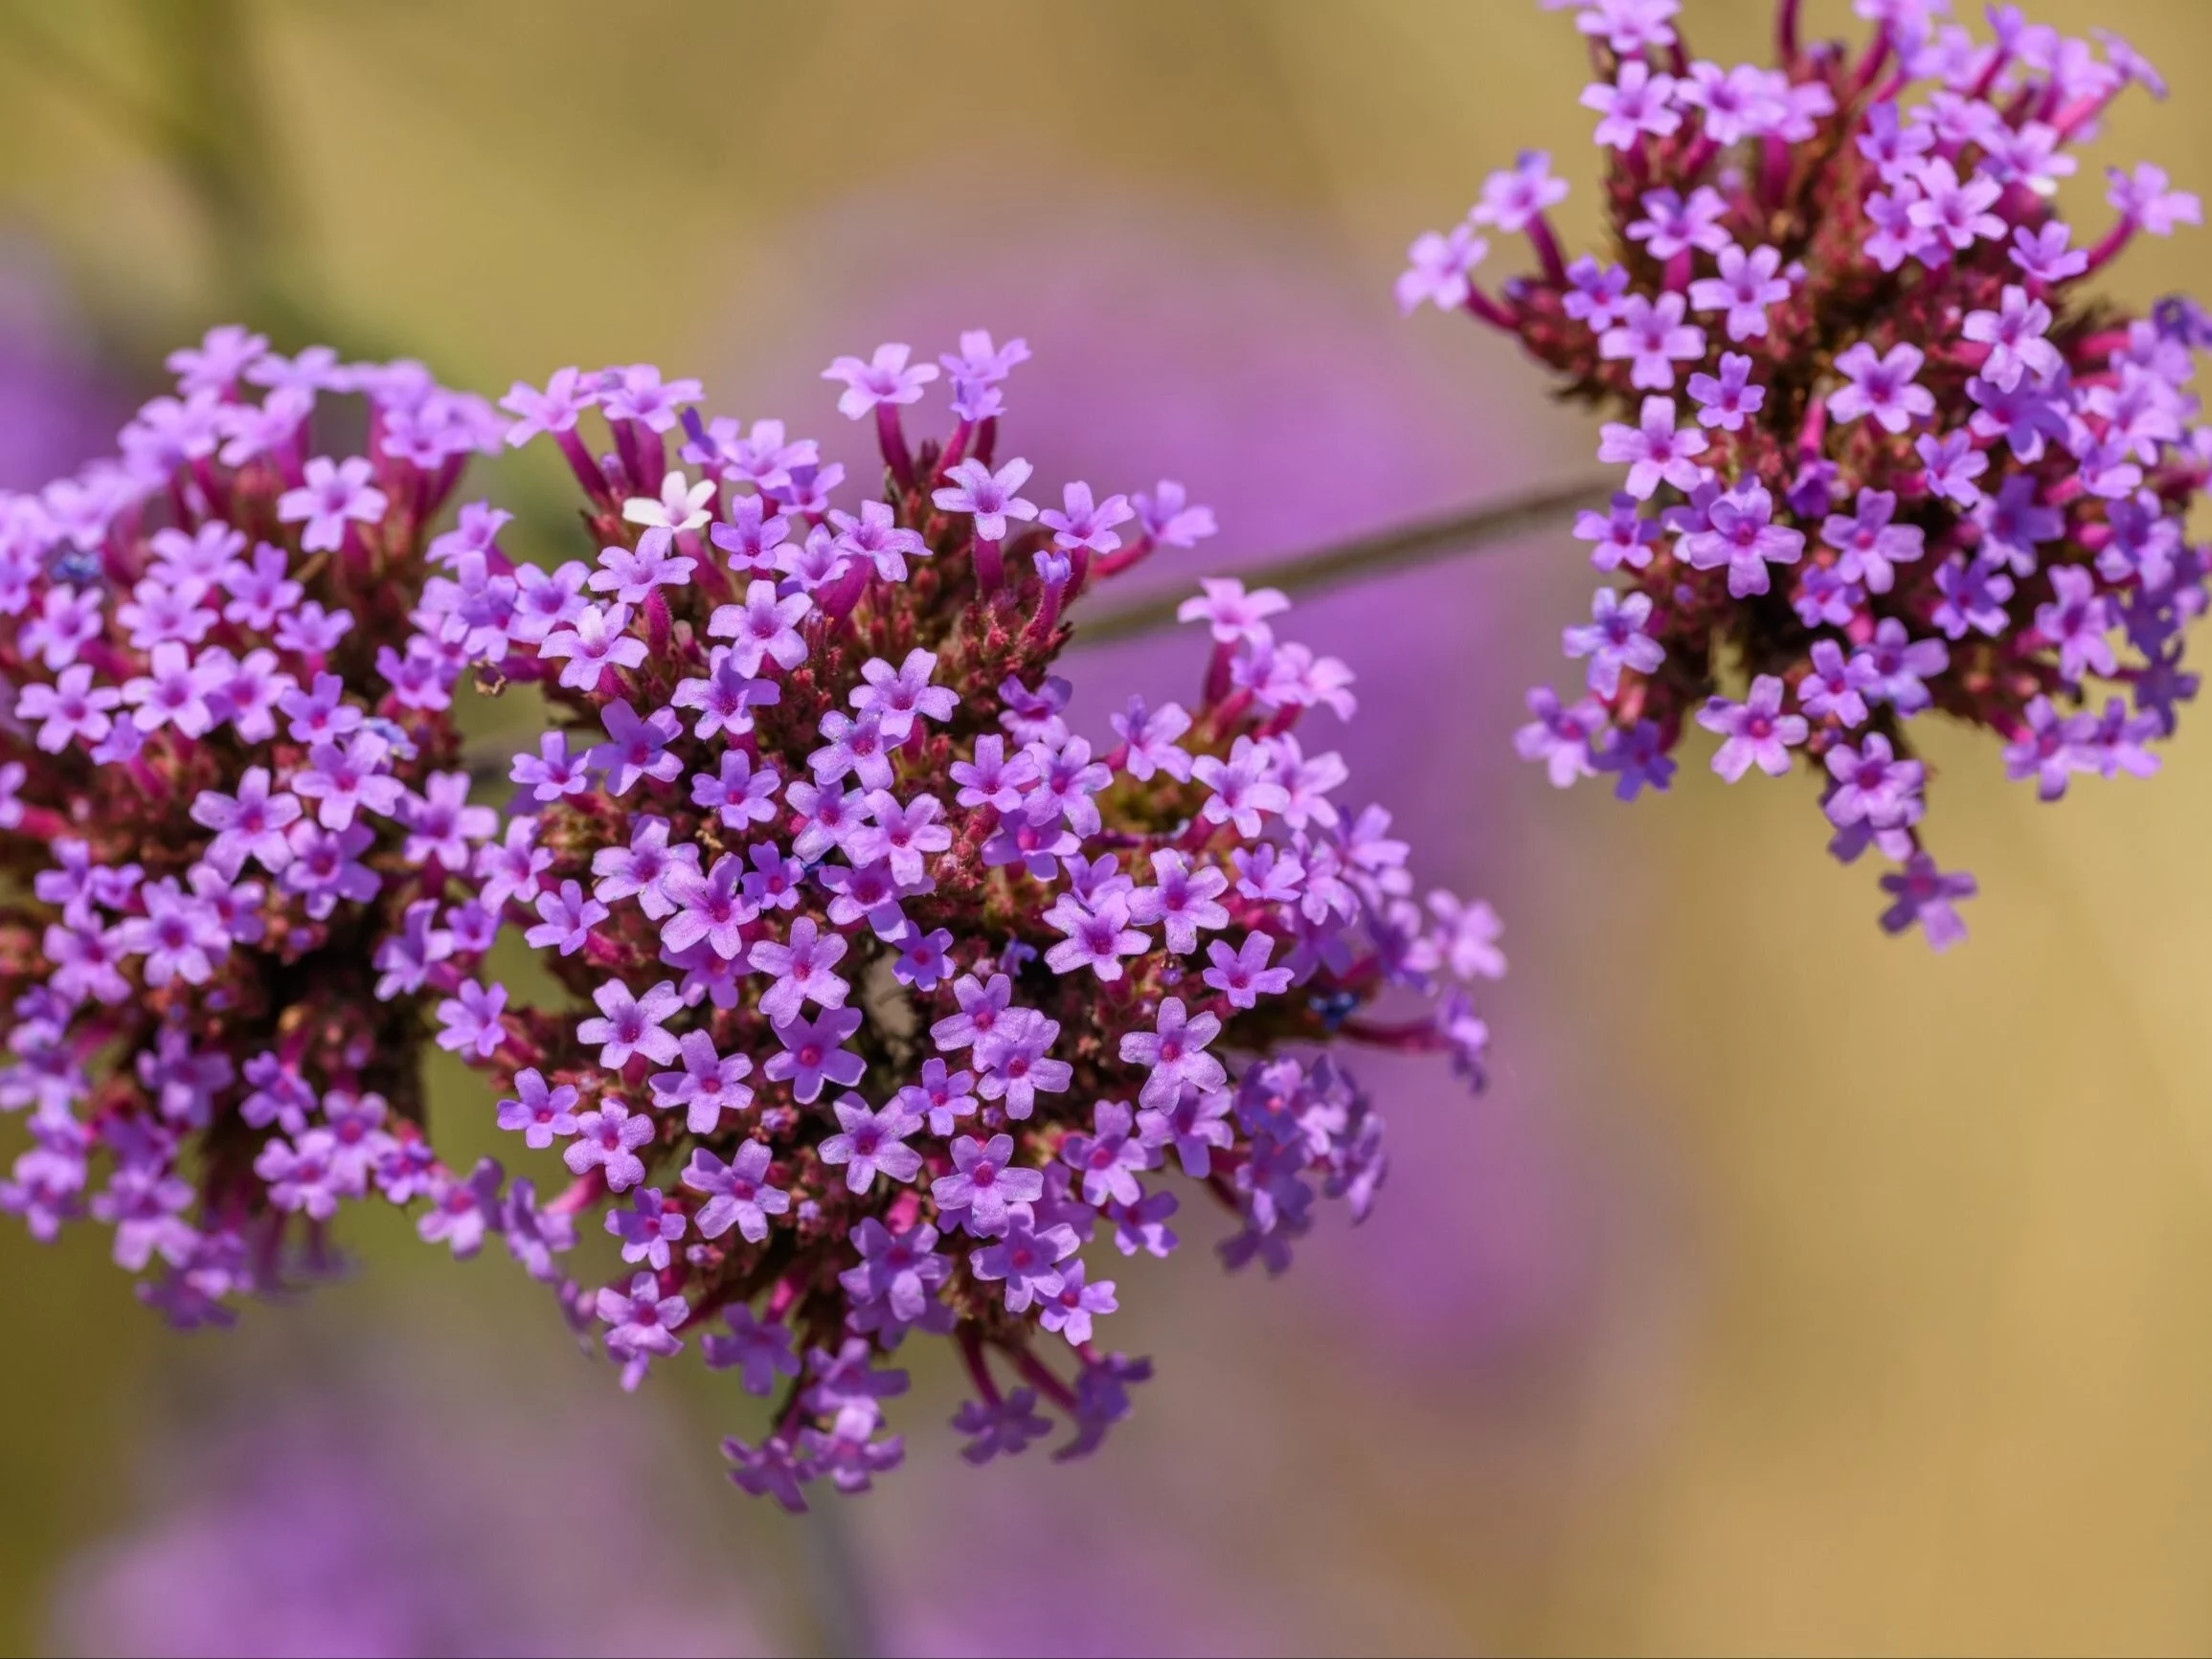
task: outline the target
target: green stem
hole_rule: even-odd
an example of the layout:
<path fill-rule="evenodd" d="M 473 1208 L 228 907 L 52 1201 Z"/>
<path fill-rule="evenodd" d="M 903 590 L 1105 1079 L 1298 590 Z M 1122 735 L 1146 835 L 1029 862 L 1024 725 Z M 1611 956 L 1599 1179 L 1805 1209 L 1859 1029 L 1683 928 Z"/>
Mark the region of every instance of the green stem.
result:
<path fill-rule="evenodd" d="M 1249 586 L 1271 586 L 1291 594 L 1315 593 L 1510 544 L 1530 532 L 1549 527 L 1575 509 L 1604 505 L 1615 486 L 1614 481 L 1586 479 L 1433 520 L 1422 521 L 1267 562 L 1236 572 Z M 1077 617 L 1072 646 L 1089 645 L 1133 638 L 1173 626 L 1185 594 L 1179 593 Z"/>

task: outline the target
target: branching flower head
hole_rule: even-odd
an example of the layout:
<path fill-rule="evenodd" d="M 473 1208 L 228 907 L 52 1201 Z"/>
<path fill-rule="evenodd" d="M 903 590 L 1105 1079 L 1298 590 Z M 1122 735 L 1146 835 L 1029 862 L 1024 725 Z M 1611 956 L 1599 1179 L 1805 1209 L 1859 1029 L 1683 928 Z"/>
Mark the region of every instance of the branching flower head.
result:
<path fill-rule="evenodd" d="M 2102 52 L 1995 6 L 1986 41 L 1921 0 L 1858 0 L 1875 34 L 1862 49 L 1799 40 L 1797 0 L 1781 0 L 1775 67 L 1698 61 L 1677 35 L 1675 0 L 1591 0 L 1575 15 L 1599 66 L 1581 101 L 1596 113 L 1609 247 L 1567 261 L 1544 216 L 1561 187 L 1528 158 L 1492 177 L 1460 231 L 1416 241 L 1400 301 L 1463 310 L 1516 336 L 1578 399 L 1607 414 L 1599 460 L 1627 468 L 1609 513 L 1585 513 L 1574 532 L 1628 591 L 1601 590 L 1590 624 L 1566 630 L 1567 655 L 1587 661 L 1586 694 L 1568 705 L 1539 690 L 1518 745 L 1560 784 L 1609 773 L 1622 798 L 1667 786 L 1689 717 L 1723 737 L 1713 763 L 1726 778 L 1801 768 L 1819 780 L 1834 856 L 1850 863 L 1870 847 L 1898 867 L 1881 880 L 1885 930 L 1919 926 L 1938 948 L 1963 935 L 1953 903 L 1975 892 L 1972 877 L 1939 872 L 1922 842 L 1923 781 L 1907 723 L 1932 709 L 1997 732 L 2008 772 L 2052 800 L 2082 773 L 2143 775 L 2198 680 L 2180 668 L 2184 626 L 2206 606 L 2207 554 L 2184 531 L 2212 459 L 2188 381 L 2212 327 L 2186 299 L 2133 317 L 2091 290 L 2091 280 L 2135 237 L 2200 222 L 2200 202 L 2150 165 L 2109 176 L 2110 224 L 2081 246 L 2051 199 L 2077 161 L 2066 151 L 2132 81 L 2164 92 L 2142 57 L 2108 34 Z M 1539 269 L 1485 291 L 1474 225 L 1525 232 Z M 1847 783 L 1873 751 L 1900 770 L 1870 795 Z"/>
<path fill-rule="evenodd" d="M 1027 348 L 976 332 L 940 359 L 955 422 L 946 437 L 910 444 L 904 421 L 938 376 L 902 345 L 834 364 L 843 414 L 872 421 L 885 467 L 877 499 L 841 503 L 842 470 L 778 424 L 706 417 L 695 387 L 638 368 L 514 391 L 512 442 L 553 437 L 583 485 L 596 553 L 549 573 L 491 567 L 472 651 L 487 683 L 542 687 L 556 729 L 513 759 L 518 817 L 475 860 L 482 908 L 526 928 L 570 1004 L 473 1010 L 462 1053 L 502 1086 L 501 1124 L 562 1156 L 576 1180 L 549 1208 L 564 1217 L 602 1211 L 625 1260 L 612 1283 L 562 1291 L 638 1385 L 653 1362 L 691 1346 L 775 1403 L 763 1434 L 727 1446 L 740 1487 L 797 1508 L 813 1482 L 857 1491 L 901 1455 L 882 1414 L 906 1379 L 879 1362 L 914 1333 L 953 1338 L 978 1393 L 958 1422 L 979 1462 L 1068 1424 L 1067 1456 L 1095 1447 L 1149 1368 L 1101 1345 L 1120 1298 L 1112 1255 L 1168 1255 L 1183 1198 L 1223 1205 L 1237 1221 L 1225 1259 L 1280 1269 L 1325 1197 L 1365 1214 L 1384 1173 L 1381 1117 L 1326 1046 L 1339 1038 L 1449 1055 L 1478 1080 L 1486 1037 L 1464 983 L 1502 972 L 1493 912 L 1440 892 L 1420 903 L 1387 813 L 1340 805 L 1346 767 L 1311 733 L 1310 709 L 1352 713 L 1349 670 L 1276 635 L 1283 595 L 1213 581 L 1183 610 L 1212 640 L 1195 706 L 1131 705 L 1080 735 L 1072 683 L 1054 672 L 1071 603 L 1162 545 L 1188 546 L 1213 526 L 1172 482 L 1139 499 L 1040 485 L 1028 461 L 999 451 L 1004 379 Z M 594 456 L 575 416 L 598 405 L 613 453 Z"/>
<path fill-rule="evenodd" d="M 421 1205 L 421 1231 L 464 1255 L 507 1225 L 508 1196 L 494 1165 L 462 1177 L 442 1168 L 424 1140 L 418 1065 L 435 1014 L 443 1046 L 494 1053 L 505 992 L 463 982 L 497 926 L 458 886 L 495 826 L 491 810 L 468 804 L 450 697 L 479 631 L 493 625 L 485 577 L 505 515 L 469 505 L 451 530 L 432 532 L 471 454 L 497 446 L 501 427 L 487 403 L 439 387 L 418 364 L 346 365 L 321 347 L 285 358 L 241 328 L 221 328 L 171 358 L 179 392 L 152 400 L 121 434 L 121 456 L 0 507 L 0 671 L 8 684 L 0 848 L 17 890 L 0 922 L 0 980 L 10 1016 L 0 1110 L 23 1113 L 32 1143 L 0 1184 L 0 1203 L 42 1238 L 85 1216 L 113 1228 L 115 1258 L 181 1323 L 228 1319 L 224 1297 L 327 1252 L 326 1224 L 347 1199 Z M 329 456 L 327 398 L 351 392 L 368 404 L 365 454 Z"/>

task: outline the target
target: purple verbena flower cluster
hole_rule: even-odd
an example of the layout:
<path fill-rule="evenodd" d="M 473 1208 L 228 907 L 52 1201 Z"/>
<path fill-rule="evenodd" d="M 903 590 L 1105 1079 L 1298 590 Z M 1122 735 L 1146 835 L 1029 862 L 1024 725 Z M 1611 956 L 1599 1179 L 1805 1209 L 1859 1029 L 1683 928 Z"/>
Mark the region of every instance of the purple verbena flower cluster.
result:
<path fill-rule="evenodd" d="M 974 332 L 936 363 L 894 344 L 830 367 L 846 417 L 873 422 L 885 470 L 877 498 L 838 504 L 845 470 L 776 422 L 703 417 L 699 384 L 636 366 L 512 390 L 510 443 L 552 437 L 582 486 L 597 556 L 543 571 L 485 556 L 458 610 L 485 683 L 542 686 L 554 727 L 514 760 L 515 816 L 472 864 L 481 912 L 516 922 L 575 1002 L 557 1010 L 499 1007 L 496 989 L 463 984 L 449 1015 L 458 1048 L 500 1084 L 499 1122 L 533 1148 L 558 1149 L 576 1181 L 547 1207 L 562 1219 L 596 1212 L 626 1264 L 613 1284 L 560 1287 L 570 1315 L 600 1330 L 629 1386 L 688 1344 L 774 1405 L 764 1434 L 726 1446 L 739 1486 L 797 1509 L 810 1481 L 856 1491 L 901 1457 L 880 1406 L 907 1379 L 877 1363 L 913 1332 L 954 1338 L 977 1390 L 956 1422 L 979 1464 L 1071 1423 L 1065 1456 L 1095 1446 L 1150 1367 L 1099 1345 L 1118 1289 L 1089 1244 L 1162 1257 L 1177 1247 L 1170 1171 L 1238 1219 L 1223 1256 L 1280 1270 L 1324 1195 L 1364 1215 L 1384 1174 L 1381 1116 L 1323 1045 L 1339 1036 L 1448 1055 L 1478 1081 L 1486 1037 L 1465 984 L 1502 972 L 1494 913 L 1438 891 L 1418 902 L 1387 813 L 1340 807 L 1343 759 L 1300 737 L 1307 709 L 1353 712 L 1347 669 L 1275 635 L 1282 595 L 1214 580 L 1183 609 L 1214 641 L 1196 708 L 1129 703 L 1103 752 L 1070 728 L 1071 684 L 1050 672 L 1078 595 L 1162 546 L 1187 548 L 1214 526 L 1173 482 L 1132 499 L 1070 482 L 1053 504 L 1026 497 L 1032 466 L 997 453 L 1004 381 L 1027 347 Z M 953 394 L 950 436 L 911 443 L 903 420 L 940 374 Z M 586 447 L 584 418 L 604 420 L 613 453 Z"/>
<path fill-rule="evenodd" d="M 1970 875 L 1941 870 L 1922 843 L 1926 776 L 1905 725 L 1931 708 L 1998 732 L 2008 773 L 2055 800 L 2076 774 L 2145 775 L 2199 680 L 2181 667 L 2183 627 L 2205 607 L 2207 558 L 2183 523 L 2212 466 L 2212 431 L 2194 425 L 2193 352 L 2212 338 L 2202 312 L 2181 298 L 2134 318 L 2091 291 L 2091 280 L 2137 235 L 2200 222 L 2200 203 L 2151 165 L 2110 174 L 2110 227 L 2081 248 L 2051 199 L 2109 102 L 2131 82 L 2164 96 L 2157 74 L 2121 39 L 2100 32 L 2103 52 L 1993 4 L 1990 40 L 1938 20 L 1943 0 L 1856 0 L 1876 33 L 1862 51 L 1799 39 L 1797 0 L 1779 4 L 1775 67 L 1694 60 L 1675 30 L 1677 0 L 1591 0 L 1577 11 L 1599 77 L 1581 96 L 1597 116 L 1611 248 L 1567 261 L 1545 216 L 1568 190 L 1535 152 L 1489 180 L 1465 224 L 1414 242 L 1399 301 L 1467 312 L 1510 333 L 1561 378 L 1564 394 L 1608 413 L 1599 460 L 1626 469 L 1609 511 L 1584 513 L 1574 531 L 1610 576 L 1564 649 L 1585 664 L 1582 696 L 1535 689 L 1518 746 L 1560 785 L 1603 773 L 1622 799 L 1667 787 L 1690 719 L 1722 739 L 1712 766 L 1727 779 L 1805 766 L 1820 782 L 1833 856 L 1849 863 L 1870 847 L 1896 865 L 1881 878 L 1888 931 L 1918 925 L 1938 949 L 1963 935 L 1955 903 L 1976 890 Z M 1488 230 L 1527 235 L 1539 268 L 1488 294 L 1474 281 Z"/>
<path fill-rule="evenodd" d="M 468 505 L 453 530 L 431 533 L 471 454 L 497 449 L 503 426 L 485 401 L 440 388 L 418 363 L 344 364 L 325 347 L 283 357 L 244 328 L 222 327 L 169 359 L 178 390 L 147 404 L 120 436 L 121 455 L 31 495 L 0 497 L 0 852 L 17 891 L 0 914 L 0 994 L 10 1011 L 0 1110 L 25 1113 L 31 1141 L 0 1186 L 0 1203 L 42 1238 L 85 1216 L 113 1229 L 115 1260 L 180 1324 L 229 1321 L 225 1297 L 327 1256 L 327 1222 L 348 1199 L 421 1205 L 420 1231 L 469 1255 L 491 1230 L 536 1236 L 528 1182 L 506 1193 L 496 1165 L 456 1177 L 426 1143 L 418 1065 L 435 1001 L 495 1014 L 503 993 L 463 984 L 498 926 L 463 885 L 497 817 L 468 802 L 449 695 L 467 660 L 455 610 L 505 516 Z M 363 423 L 335 394 L 367 401 L 365 453 L 333 457 L 322 443 Z"/>

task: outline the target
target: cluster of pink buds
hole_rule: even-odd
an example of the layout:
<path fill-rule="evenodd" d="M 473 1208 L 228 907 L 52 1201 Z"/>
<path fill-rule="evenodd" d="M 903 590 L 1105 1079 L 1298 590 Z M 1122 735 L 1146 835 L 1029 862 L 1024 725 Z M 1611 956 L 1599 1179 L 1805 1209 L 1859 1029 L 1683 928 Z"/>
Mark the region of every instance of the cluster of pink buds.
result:
<path fill-rule="evenodd" d="M 0 997 L 9 1012 L 0 1110 L 25 1115 L 30 1142 L 0 1187 L 0 1203 L 42 1238 L 85 1216 L 113 1229 L 113 1257 L 181 1324 L 229 1319 L 224 1298 L 327 1257 L 327 1224 L 343 1199 L 420 1203 L 419 1231 L 467 1255 L 498 1230 L 530 1260 L 538 1228 L 527 1182 L 507 1193 L 496 1166 L 456 1177 L 425 1142 L 418 1065 L 435 999 L 454 992 L 488 947 L 497 922 L 463 886 L 496 815 L 469 804 L 449 703 L 466 661 L 448 583 L 425 575 L 486 548 L 503 516 L 472 504 L 444 534 L 431 534 L 471 454 L 497 448 L 503 427 L 486 402 L 439 387 L 419 364 L 347 365 L 320 347 L 286 359 L 246 330 L 227 326 L 170 359 L 178 392 L 152 400 L 121 434 L 121 457 L 0 506 L 0 672 L 5 679 L 0 852 L 17 893 L 0 913 Z M 334 393 L 367 400 L 365 453 L 337 458 L 324 444 L 363 423 Z"/>
<path fill-rule="evenodd" d="M 894 345 L 832 366 L 843 414 L 876 427 L 881 489 L 838 506 L 844 470 L 777 422 L 701 417 L 699 386 L 637 366 L 513 389 L 510 443 L 555 442 L 582 486 L 593 554 L 548 570 L 512 566 L 486 543 L 462 556 L 450 628 L 488 685 L 540 686 L 553 726 L 511 764 L 518 796 L 503 836 L 476 854 L 476 914 L 517 924 L 573 1001 L 556 1009 L 503 1007 L 498 988 L 465 983 L 448 1008 L 448 1042 L 498 1081 L 500 1125 L 564 1161 L 575 1181 L 546 1207 L 563 1220 L 597 1214 L 625 1264 L 612 1284 L 561 1287 L 570 1316 L 599 1331 L 630 1385 L 688 1344 L 773 1405 L 762 1432 L 726 1446 L 739 1486 L 797 1509 L 811 1480 L 856 1491 L 901 1455 L 879 1404 L 906 1377 L 878 1363 L 913 1332 L 953 1339 L 977 1392 L 956 1421 L 978 1463 L 1070 1424 L 1065 1455 L 1095 1446 L 1149 1367 L 1102 1347 L 1098 1328 L 1118 1306 L 1112 1256 L 1168 1255 L 1181 1199 L 1165 1177 L 1236 1220 L 1224 1258 L 1281 1268 L 1326 1196 L 1364 1215 L 1384 1172 L 1381 1115 L 1326 1048 L 1342 1039 L 1448 1055 L 1478 1081 L 1486 1035 L 1466 986 L 1502 971 L 1493 912 L 1438 891 L 1418 898 L 1384 811 L 1341 809 L 1342 758 L 1309 740 L 1307 711 L 1353 712 L 1347 669 L 1275 635 L 1283 595 L 1213 580 L 1184 610 L 1214 641 L 1195 707 L 1130 702 L 1092 742 L 1071 724 L 1071 684 L 1051 673 L 1076 598 L 1161 547 L 1187 548 L 1214 527 L 1172 482 L 1130 500 L 1070 482 L 1050 506 L 1025 498 L 1030 464 L 998 453 L 1004 380 L 1027 348 L 973 332 L 937 364 Z M 911 443 L 903 415 L 941 375 L 953 399 L 950 436 Z M 587 446 L 583 422 L 604 422 L 611 451 Z"/>
<path fill-rule="evenodd" d="M 1975 890 L 1971 876 L 1942 870 L 1923 846 L 1924 768 L 1907 724 L 1931 708 L 1998 733 L 2008 773 L 2055 800 L 2076 774 L 2144 775 L 2198 680 L 2180 668 L 2184 624 L 2206 607 L 2206 553 L 2184 529 L 2212 460 L 2188 381 L 2209 332 L 2202 312 L 2178 298 L 2134 318 L 2095 293 L 2092 279 L 2137 235 L 2199 222 L 2200 204 L 2150 165 L 2109 175 L 2110 227 L 2081 247 L 2052 200 L 2108 103 L 2131 82 L 2164 95 L 2156 72 L 2122 40 L 2100 33 L 2102 51 L 1993 4 L 1990 39 L 1938 21 L 1943 0 L 1856 0 L 1875 33 L 1862 50 L 1800 39 L 1797 0 L 1779 4 L 1774 67 L 1694 60 L 1673 26 L 1678 0 L 1591 0 L 1577 11 L 1598 76 L 1581 99 L 1596 114 L 1609 246 L 1568 262 L 1545 216 L 1568 190 L 1535 152 L 1489 179 L 1465 224 L 1417 240 L 1398 295 L 1409 311 L 1426 300 L 1507 331 L 1561 377 L 1563 394 L 1608 413 L 1599 459 L 1626 469 L 1610 511 L 1585 513 L 1575 532 L 1613 577 L 1564 644 L 1586 667 L 1581 697 L 1534 690 L 1519 747 L 1559 784 L 1604 773 L 1623 799 L 1668 785 L 1675 749 L 1692 720 L 1719 736 L 1718 773 L 1812 772 L 1838 860 L 1881 854 L 1887 930 L 1918 925 L 1939 949 L 1963 933 L 1954 904 Z M 1475 280 L 1486 231 L 1526 234 L 1539 269 L 1487 293 Z"/>

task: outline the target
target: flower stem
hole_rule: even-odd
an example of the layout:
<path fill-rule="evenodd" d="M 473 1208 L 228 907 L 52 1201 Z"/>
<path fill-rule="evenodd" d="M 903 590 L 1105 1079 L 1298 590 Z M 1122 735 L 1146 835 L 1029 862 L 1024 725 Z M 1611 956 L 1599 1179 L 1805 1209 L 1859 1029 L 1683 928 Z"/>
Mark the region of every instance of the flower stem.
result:
<path fill-rule="evenodd" d="M 823 1652 L 863 1659 L 885 1651 L 860 1558 L 858 1542 L 843 1495 L 831 1491 L 800 1521 L 805 1602 Z"/>
<path fill-rule="evenodd" d="M 1235 573 L 1249 584 L 1271 586 L 1290 594 L 1312 593 L 1506 545 L 1580 508 L 1603 506 L 1614 487 L 1614 481 L 1584 479 L 1433 520 L 1421 521 L 1260 564 Z M 1180 593 L 1077 618 L 1072 647 L 1140 637 L 1173 625 L 1184 595 Z"/>

